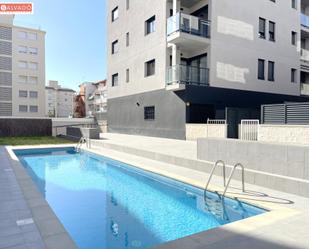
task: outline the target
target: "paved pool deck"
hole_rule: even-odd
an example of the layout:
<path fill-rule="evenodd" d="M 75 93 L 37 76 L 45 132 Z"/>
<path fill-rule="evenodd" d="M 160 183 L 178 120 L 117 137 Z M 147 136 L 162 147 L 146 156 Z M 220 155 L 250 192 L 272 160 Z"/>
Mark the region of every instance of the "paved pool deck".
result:
<path fill-rule="evenodd" d="M 75 244 L 63 226 L 36 187 L 29 175 L 14 155 L 8 153 L 6 147 L 0 146 L 0 249 L 76 249 Z M 44 147 L 50 147 L 48 145 Z"/>
<path fill-rule="evenodd" d="M 242 193 L 239 188 L 240 182 L 234 180 L 231 188 L 228 192 L 228 195 L 259 206 L 271 210 L 261 215 L 242 220 L 214 229 L 158 246 L 156 249 L 245 249 L 309 249 L 309 199 L 291 194 L 265 188 L 252 184 L 246 184 L 246 192 Z M 65 249 L 77 248 L 51 209 L 35 187 L 32 181 L 14 155 L 7 153 L 6 149 L 0 146 L 0 249 L 38 248 Z M 187 159 L 189 163 L 196 159 L 196 142 L 115 134 L 103 134 L 103 139 L 99 141 L 93 141 L 91 149 L 84 149 L 137 167 L 185 182 L 198 187 L 203 188 L 208 177 L 207 173 L 181 166 L 181 160 Z M 222 192 L 222 177 L 214 176 L 212 183 L 209 187 L 210 190 Z M 10 203 L 16 199 L 21 203 L 15 206 L 22 210 L 24 214 L 20 216 L 14 216 L 15 205 Z M 9 205 L 6 210 L 1 211 L 5 205 Z M 27 235 L 28 226 L 32 233 Z M 36 146 L 27 146 L 21 148 L 38 147 Z M 38 146 L 42 147 L 52 147 L 50 146 Z"/>

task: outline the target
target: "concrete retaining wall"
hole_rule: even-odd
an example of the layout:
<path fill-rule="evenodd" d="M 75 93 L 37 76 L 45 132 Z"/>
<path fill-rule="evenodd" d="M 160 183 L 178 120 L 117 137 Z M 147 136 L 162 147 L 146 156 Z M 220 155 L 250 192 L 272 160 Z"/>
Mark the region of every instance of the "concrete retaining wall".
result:
<path fill-rule="evenodd" d="M 95 118 L 53 118 L 52 121 L 52 128 L 53 126 L 52 134 L 53 136 L 62 135 L 67 135 L 67 126 L 73 125 L 71 126 L 78 125 L 91 125 L 96 123 L 94 119 Z"/>
<path fill-rule="evenodd" d="M 273 143 L 259 142 L 245 141 L 230 139 L 220 139 L 208 138 L 206 139 L 198 139 L 198 159 L 214 162 L 220 159 L 225 161 L 226 164 L 233 165 L 239 162 L 243 164 L 246 169 L 246 181 L 252 183 L 263 186 L 300 195 L 309 196 L 309 146 L 302 146 Z"/>
<path fill-rule="evenodd" d="M 3 118 L 1 116 L 0 121 L 0 136 L 51 136 L 52 134 L 52 123 L 51 119 L 47 118 L 15 118 L 11 117 Z"/>
<path fill-rule="evenodd" d="M 304 145 L 309 145 L 309 125 L 260 125 L 259 129 L 258 140 L 264 142 L 290 143 L 294 143 Z"/>
<path fill-rule="evenodd" d="M 186 124 L 186 140 L 196 140 L 199 138 L 208 138 L 206 137 L 213 138 L 226 138 L 227 136 L 227 125 L 221 124 Z"/>

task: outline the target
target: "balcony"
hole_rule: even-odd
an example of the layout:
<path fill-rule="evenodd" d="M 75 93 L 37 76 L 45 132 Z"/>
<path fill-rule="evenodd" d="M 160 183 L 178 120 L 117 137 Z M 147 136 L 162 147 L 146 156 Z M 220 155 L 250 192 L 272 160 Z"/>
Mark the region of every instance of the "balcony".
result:
<path fill-rule="evenodd" d="M 205 44 L 209 43 L 210 34 L 210 30 L 211 24 L 210 26 L 210 21 L 199 18 L 195 16 L 190 15 L 179 12 L 175 15 L 168 18 L 167 21 L 167 42 L 172 43 L 176 45 L 189 46 L 197 46 L 201 48 L 205 48 Z"/>
<path fill-rule="evenodd" d="M 301 83 L 301 95 L 304 95 L 309 96 L 309 84 L 307 83 Z"/>
<path fill-rule="evenodd" d="M 303 49 L 302 47 L 301 52 L 301 61 L 308 63 L 309 63 L 309 50 Z"/>
<path fill-rule="evenodd" d="M 309 28 L 309 16 L 308 16 L 305 14 L 301 13 L 301 25 L 307 28 Z"/>
<path fill-rule="evenodd" d="M 187 85 L 202 86 L 209 86 L 209 69 L 207 68 L 196 67 L 183 65 L 177 65 L 168 68 L 167 71 L 166 85 L 167 89 L 176 90 L 181 90 L 185 88 L 183 87 Z"/>

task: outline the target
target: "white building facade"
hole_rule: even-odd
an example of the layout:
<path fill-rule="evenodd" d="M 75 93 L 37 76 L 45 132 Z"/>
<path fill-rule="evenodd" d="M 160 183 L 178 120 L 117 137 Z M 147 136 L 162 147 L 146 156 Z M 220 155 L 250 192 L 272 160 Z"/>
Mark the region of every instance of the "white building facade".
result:
<path fill-rule="evenodd" d="M 13 16 L 1 15 L 0 18 L 0 116 L 35 117 L 45 117 L 45 32 L 41 30 L 23 27 L 15 26 L 13 22 Z"/>
<path fill-rule="evenodd" d="M 209 119 L 226 119 L 229 125 L 229 137 L 237 137 L 239 119 L 260 118 L 260 104 L 281 103 L 285 101 L 306 101 L 308 84 L 306 60 L 302 59 L 306 53 L 307 33 L 309 38 L 309 7 L 309 0 L 288 0 L 284 1 L 268 0 L 240 0 L 236 1 L 224 0 L 161 0 L 156 1 L 146 0 L 142 1 L 134 0 L 126 1 L 108 0 L 108 84 L 109 88 L 108 101 L 108 122 L 110 132 L 136 133 L 144 135 L 179 138 L 185 138 L 185 127 L 187 123 L 204 123 Z"/>
<path fill-rule="evenodd" d="M 63 88 L 59 85 L 57 81 L 49 81 L 49 85 L 45 87 L 46 95 L 46 110 L 45 115 L 49 117 L 69 117 L 73 116 L 74 110 L 74 98 L 76 94 L 74 90 L 67 88 Z"/>

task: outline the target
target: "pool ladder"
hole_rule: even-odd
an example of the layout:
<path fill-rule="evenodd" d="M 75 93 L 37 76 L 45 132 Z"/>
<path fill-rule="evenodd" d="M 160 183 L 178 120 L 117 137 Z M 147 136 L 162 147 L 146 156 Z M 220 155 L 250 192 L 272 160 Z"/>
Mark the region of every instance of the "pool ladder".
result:
<path fill-rule="evenodd" d="M 81 146 L 85 143 L 87 143 L 87 141 L 85 137 L 81 137 L 79 141 L 75 147 L 75 151 L 78 152 L 80 152 L 81 148 Z"/>
<path fill-rule="evenodd" d="M 222 160 L 218 160 L 214 165 L 212 169 L 208 180 L 204 189 L 204 200 L 206 203 L 207 199 L 207 193 L 208 187 L 212 178 L 213 174 L 214 174 L 215 170 L 219 164 L 223 164 L 222 165 L 223 174 L 222 172 L 223 178 L 223 184 L 225 188 L 223 193 L 222 196 L 223 197 L 224 197 L 230 184 L 232 178 L 237 168 L 240 167 L 242 172 L 242 191 L 245 192 L 244 172 L 244 166 L 240 163 L 235 164 L 232 170 L 226 184 L 226 166 L 224 161 Z"/>

